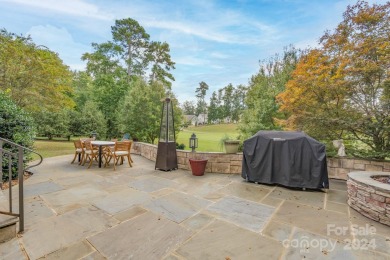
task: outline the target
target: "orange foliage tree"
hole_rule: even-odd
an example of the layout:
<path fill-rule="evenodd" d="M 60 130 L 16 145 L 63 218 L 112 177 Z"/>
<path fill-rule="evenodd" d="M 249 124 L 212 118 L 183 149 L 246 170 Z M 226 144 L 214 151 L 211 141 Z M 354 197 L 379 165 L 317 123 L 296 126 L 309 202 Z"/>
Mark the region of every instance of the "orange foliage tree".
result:
<path fill-rule="evenodd" d="M 343 138 L 352 140 L 349 152 L 364 156 L 383 159 L 390 154 L 390 50 L 390 1 L 383 5 L 370 4 L 360 1 L 356 4 L 348 7 L 344 14 L 344 19 L 333 32 L 326 32 L 320 40 L 321 48 L 307 51 L 301 58 L 285 90 L 277 98 L 281 111 L 286 114 L 287 119 L 279 122 L 286 128 L 304 130 L 316 138 L 329 140 Z"/>

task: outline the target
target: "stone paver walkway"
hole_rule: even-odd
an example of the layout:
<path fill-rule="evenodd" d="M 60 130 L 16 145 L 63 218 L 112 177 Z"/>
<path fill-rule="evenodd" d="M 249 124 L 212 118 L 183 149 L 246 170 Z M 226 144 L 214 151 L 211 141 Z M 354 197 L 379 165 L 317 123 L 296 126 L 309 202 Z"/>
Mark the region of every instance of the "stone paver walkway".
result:
<path fill-rule="evenodd" d="M 326 193 L 318 191 L 304 191 L 276 186 L 247 183 L 239 176 L 207 173 L 203 176 L 192 176 L 191 172 L 180 170 L 166 172 L 154 170 L 154 163 L 142 157 L 134 155 L 132 168 L 125 164 L 118 167 L 116 172 L 111 168 L 98 168 L 95 163 L 90 169 L 71 163 L 72 155 L 45 159 L 42 165 L 33 169 L 34 175 L 25 182 L 25 232 L 13 240 L 0 244 L 0 259 L 184 259 L 376 259 L 390 259 L 390 228 L 366 218 L 348 207 L 345 181 L 332 180 L 330 190 Z M 0 208 L 7 206 L 7 191 L 0 194 Z"/>

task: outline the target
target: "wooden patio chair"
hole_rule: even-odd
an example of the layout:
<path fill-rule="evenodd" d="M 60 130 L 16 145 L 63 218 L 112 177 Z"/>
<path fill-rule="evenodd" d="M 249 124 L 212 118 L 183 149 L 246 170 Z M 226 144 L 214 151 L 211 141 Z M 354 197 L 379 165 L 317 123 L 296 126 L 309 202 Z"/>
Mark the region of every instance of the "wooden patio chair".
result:
<path fill-rule="evenodd" d="M 81 165 L 84 159 L 84 149 L 81 141 L 79 140 L 75 140 L 77 141 L 74 141 L 75 150 L 75 154 L 73 159 L 71 163 L 72 164 L 73 164 L 77 157 L 78 156 L 80 156 L 79 165 Z"/>
<path fill-rule="evenodd" d="M 126 156 L 130 167 L 132 167 L 132 162 L 133 162 L 131 157 L 130 150 L 132 145 L 132 141 L 122 141 L 114 143 L 116 144 L 113 150 L 111 149 L 107 149 L 107 158 L 105 166 L 107 166 L 113 158 L 114 170 L 116 170 L 116 165 L 118 164 L 119 160 L 121 160 L 121 164 L 123 164 L 124 159 Z"/>
<path fill-rule="evenodd" d="M 84 141 L 84 150 L 85 158 L 83 164 L 84 166 L 86 162 L 89 161 L 89 165 L 88 168 L 90 168 L 94 159 L 96 161 L 98 162 L 99 151 L 97 147 L 94 147 L 91 143 L 91 141 L 87 140 L 89 141 Z"/>
<path fill-rule="evenodd" d="M 130 143 L 128 150 L 129 151 L 128 154 L 128 158 L 131 163 L 133 163 L 133 161 L 131 155 L 131 149 L 133 142 L 132 140 L 125 140 L 121 142 L 126 142 Z M 122 157 L 121 160 L 121 164 L 123 164 L 123 161 L 124 157 Z"/>

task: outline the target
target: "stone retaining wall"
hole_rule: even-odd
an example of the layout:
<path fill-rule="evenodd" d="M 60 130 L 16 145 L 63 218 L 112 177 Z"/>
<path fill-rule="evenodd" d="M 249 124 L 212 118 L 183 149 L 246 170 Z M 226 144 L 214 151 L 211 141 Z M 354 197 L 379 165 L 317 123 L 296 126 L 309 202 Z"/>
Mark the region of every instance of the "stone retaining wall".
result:
<path fill-rule="evenodd" d="M 382 185 L 384 187 L 383 185 L 388 185 L 390 188 L 390 185 L 386 184 L 375 184 L 376 181 L 371 179 L 370 176 L 373 175 L 369 172 L 352 172 L 349 174 L 349 178 L 347 182 L 348 192 L 348 203 L 352 208 L 356 210 L 363 215 L 374 220 L 386 225 L 390 225 L 390 189 L 383 188 L 379 188 L 378 185 Z M 381 175 L 378 172 L 377 175 Z"/>
<path fill-rule="evenodd" d="M 328 170 L 328 174 L 329 178 L 341 179 L 346 180 L 348 179 L 347 173 L 355 171 L 373 171 L 386 172 L 390 172 L 390 162 L 388 161 L 384 162 L 358 159 L 348 158 L 328 158 L 327 162 Z"/>
<path fill-rule="evenodd" d="M 193 153 L 189 151 L 177 150 L 177 157 L 179 170 L 180 169 L 190 170 L 189 159 L 207 159 L 206 172 L 220 173 L 235 174 L 241 174 L 242 162 L 243 154 L 231 154 L 212 152 L 199 152 Z M 132 149 L 132 153 L 138 154 L 144 157 L 153 161 L 156 161 L 157 151 L 157 146 L 155 145 L 144 143 L 138 142 L 134 142 Z"/>
<path fill-rule="evenodd" d="M 207 159 L 208 161 L 206 168 L 206 172 L 240 174 L 242 167 L 242 160 L 243 156 L 242 153 L 235 154 L 231 154 L 211 152 L 197 152 L 193 154 L 189 151 L 177 150 L 178 164 L 178 168 L 189 170 L 190 168 L 188 158 L 203 159 Z M 328 174 L 329 178 L 348 180 L 347 174 L 352 171 L 375 171 L 390 172 L 390 162 L 382 162 L 344 158 L 328 158 L 327 162 L 328 168 Z M 157 146 L 155 145 L 139 142 L 134 142 L 132 153 L 138 154 L 153 161 L 156 161 L 157 151 Z"/>

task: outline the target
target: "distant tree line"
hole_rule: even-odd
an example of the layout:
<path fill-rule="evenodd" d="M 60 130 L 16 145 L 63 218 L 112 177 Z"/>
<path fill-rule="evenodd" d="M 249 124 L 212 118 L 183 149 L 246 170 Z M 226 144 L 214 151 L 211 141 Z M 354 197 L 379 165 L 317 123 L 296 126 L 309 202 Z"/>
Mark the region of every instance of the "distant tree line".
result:
<path fill-rule="evenodd" d="M 196 90 L 197 104 L 193 101 L 184 101 L 181 107 L 183 114 L 199 116 L 201 114 L 207 114 L 207 121 L 202 123 L 214 124 L 228 122 L 237 122 L 245 109 L 245 102 L 246 87 L 242 85 L 235 87 L 231 84 L 229 84 L 223 88 L 213 92 L 208 105 L 205 98 L 209 86 L 205 82 L 201 82 Z"/>

